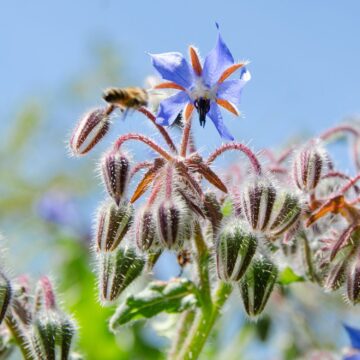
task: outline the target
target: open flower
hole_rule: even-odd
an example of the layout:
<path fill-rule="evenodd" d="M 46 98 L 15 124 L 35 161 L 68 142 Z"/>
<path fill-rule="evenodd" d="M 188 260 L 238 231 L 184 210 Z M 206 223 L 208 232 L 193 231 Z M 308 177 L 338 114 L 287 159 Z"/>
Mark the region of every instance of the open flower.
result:
<path fill-rule="evenodd" d="M 250 80 L 250 73 L 246 70 L 244 62 L 235 63 L 232 55 L 219 33 L 216 45 L 206 57 L 202 66 L 197 50 L 191 46 L 189 47 L 191 66 L 181 53 L 173 52 L 158 54 L 150 54 L 153 65 L 166 82 L 157 85 L 156 88 L 167 88 L 179 90 L 176 94 L 161 102 L 157 116 L 157 123 L 164 126 L 171 125 L 175 120 L 181 111 L 188 105 L 186 112 L 189 117 L 192 113 L 195 107 L 199 115 L 200 126 L 204 126 L 208 115 L 216 127 L 221 137 L 230 140 L 234 139 L 224 124 L 219 106 L 224 108 L 238 117 L 239 112 L 236 106 L 239 103 L 242 89 L 248 80 Z M 235 79 L 227 80 L 228 77 L 234 73 L 237 69 L 241 69 L 240 79 Z"/>

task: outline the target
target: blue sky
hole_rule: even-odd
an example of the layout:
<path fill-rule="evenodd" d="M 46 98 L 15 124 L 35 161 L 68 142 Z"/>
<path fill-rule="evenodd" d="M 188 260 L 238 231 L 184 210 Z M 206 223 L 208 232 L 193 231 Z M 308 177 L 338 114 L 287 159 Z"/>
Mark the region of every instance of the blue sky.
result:
<path fill-rule="evenodd" d="M 284 142 L 286 138 L 299 132 L 309 132 L 316 133 L 338 122 L 345 116 L 360 113 L 360 28 L 359 24 L 360 2 L 356 1 L 303 0 L 247 1 L 167 1 L 163 0 L 143 1 L 87 0 L 50 2 L 43 0 L 26 1 L 15 0 L 2 3 L 0 15 L 0 90 L 2 95 L 0 101 L 0 122 L 8 121 L 14 106 L 32 97 L 50 93 L 59 85 L 92 66 L 91 47 L 94 42 L 105 41 L 116 46 L 124 62 L 123 69 L 134 84 L 142 84 L 143 78 L 152 71 L 146 51 L 159 52 L 175 50 L 185 52 L 187 44 L 196 44 L 204 56 L 212 48 L 216 37 L 215 21 L 219 22 L 223 36 L 235 58 L 251 60 L 250 69 L 253 76 L 244 93 L 241 109 L 244 115 L 244 119 L 228 118 L 229 127 L 239 140 L 250 141 L 257 147 Z M 219 142 L 215 130 L 209 126 L 205 130 L 212 142 Z"/>

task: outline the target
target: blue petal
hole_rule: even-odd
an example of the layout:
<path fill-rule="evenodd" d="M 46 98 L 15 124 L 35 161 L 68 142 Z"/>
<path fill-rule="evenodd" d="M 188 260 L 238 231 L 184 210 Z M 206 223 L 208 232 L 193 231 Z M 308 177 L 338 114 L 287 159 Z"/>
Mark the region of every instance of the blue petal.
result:
<path fill-rule="evenodd" d="M 355 328 L 347 325 L 344 325 L 344 327 L 350 339 L 351 344 L 352 348 L 359 349 L 360 349 L 360 329 Z"/>
<path fill-rule="evenodd" d="M 343 360 L 360 360 L 360 353 L 356 354 L 347 356 L 345 356 Z"/>
<path fill-rule="evenodd" d="M 217 42 L 215 46 L 206 57 L 203 68 L 202 76 L 206 85 L 209 86 L 213 86 L 219 79 L 224 70 L 235 63 L 232 55 L 230 51 L 224 42 L 219 31 Z"/>
<path fill-rule="evenodd" d="M 234 79 L 232 80 L 226 80 L 222 83 L 219 86 L 217 93 L 217 97 L 222 99 L 227 100 L 236 105 L 240 102 L 242 90 L 248 80 L 238 79 Z"/>
<path fill-rule="evenodd" d="M 152 63 L 155 68 L 165 80 L 171 81 L 185 88 L 190 88 L 193 82 L 193 73 L 187 61 L 181 53 L 175 52 L 168 52 L 170 53 L 154 54 L 150 54 L 152 61 Z"/>
<path fill-rule="evenodd" d="M 160 104 L 159 109 L 156 120 L 156 123 L 165 126 L 171 125 L 179 114 L 190 100 L 189 96 L 183 91 L 179 91 L 178 93 L 164 100 Z"/>
<path fill-rule="evenodd" d="M 211 103 L 210 110 L 207 115 L 209 116 L 222 138 L 232 141 L 234 138 L 229 132 L 224 123 L 223 120 L 219 107 L 213 100 Z"/>

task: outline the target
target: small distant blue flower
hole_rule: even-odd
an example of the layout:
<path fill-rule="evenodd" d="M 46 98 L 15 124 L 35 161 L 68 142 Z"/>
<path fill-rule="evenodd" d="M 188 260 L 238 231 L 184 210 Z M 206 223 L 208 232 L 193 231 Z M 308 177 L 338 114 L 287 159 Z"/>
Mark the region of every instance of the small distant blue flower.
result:
<path fill-rule="evenodd" d="M 343 325 L 350 339 L 351 345 L 351 350 L 344 358 L 344 360 L 360 360 L 360 329 L 356 328 L 347 325 Z"/>
<path fill-rule="evenodd" d="M 186 111 L 186 115 L 190 116 L 195 107 L 199 115 L 200 125 L 204 127 L 207 116 L 211 119 L 221 136 L 225 139 L 230 140 L 234 139 L 224 124 L 219 106 L 224 108 L 237 116 L 239 112 L 236 106 L 239 102 L 242 90 L 246 82 L 250 80 L 250 73 L 246 70 L 245 63 L 235 63 L 232 55 L 221 36 L 218 32 L 218 38 L 215 46 L 206 57 L 202 66 L 197 51 L 194 47 L 189 46 L 191 66 L 181 53 L 173 52 L 158 54 L 150 54 L 152 60 L 152 64 L 166 82 L 157 85 L 156 88 L 168 88 L 180 90 L 175 94 L 161 102 L 157 116 L 157 123 L 164 126 L 171 125 L 182 110 Z M 240 79 L 235 79 L 227 80 L 228 77 L 234 73 L 237 69 L 241 69 Z"/>

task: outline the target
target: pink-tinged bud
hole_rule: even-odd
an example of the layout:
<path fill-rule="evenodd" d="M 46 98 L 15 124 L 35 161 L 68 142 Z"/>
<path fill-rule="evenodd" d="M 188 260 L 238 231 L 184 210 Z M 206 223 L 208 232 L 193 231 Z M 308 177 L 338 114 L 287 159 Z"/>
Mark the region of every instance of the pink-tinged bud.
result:
<path fill-rule="evenodd" d="M 349 264 L 346 276 L 346 284 L 347 296 L 350 302 L 354 305 L 360 303 L 360 262 L 359 255 L 357 255 L 357 257 Z"/>
<path fill-rule="evenodd" d="M 325 277 L 323 285 L 326 290 L 331 291 L 335 291 L 337 290 L 344 284 L 347 265 L 347 259 L 342 256 L 339 256 L 333 260 L 328 266 L 326 270 L 326 277 Z"/>
<path fill-rule="evenodd" d="M 243 193 L 242 200 L 242 205 L 244 212 L 246 218 L 252 229 L 260 231 L 265 231 L 269 225 L 275 201 L 277 195 L 277 191 L 273 185 L 269 181 L 260 179 L 248 184 Z"/>
<path fill-rule="evenodd" d="M 174 202 L 166 200 L 159 204 L 157 213 L 158 217 L 158 228 L 160 240 L 163 245 L 169 249 L 182 244 L 184 237 L 188 232 L 188 215 L 187 213 L 178 201 Z"/>
<path fill-rule="evenodd" d="M 157 231 L 156 222 L 153 209 L 147 207 L 141 210 L 140 210 L 136 218 L 135 231 L 136 244 L 140 250 L 145 251 L 149 250 L 152 246 L 158 244 L 158 236 Z"/>
<path fill-rule="evenodd" d="M 126 191 L 129 182 L 130 168 L 130 163 L 129 158 L 126 154 L 122 153 L 118 150 L 113 149 L 107 153 L 106 153 L 102 160 L 101 165 L 101 169 L 104 183 L 109 194 L 114 200 L 118 206 Z"/>
<path fill-rule="evenodd" d="M 293 178 L 296 185 L 299 189 L 307 193 L 311 192 L 315 189 L 319 182 L 321 178 L 326 172 L 328 169 L 328 156 L 326 152 L 322 147 L 319 141 L 313 141 L 301 149 L 295 154 L 293 161 Z"/>
<path fill-rule="evenodd" d="M 125 288 L 137 278 L 141 274 L 145 264 L 145 260 L 143 256 L 139 255 L 134 248 L 127 248 L 119 247 L 115 252 L 107 253 L 101 253 L 99 256 L 99 278 L 100 294 L 102 302 L 111 302 L 117 299 Z"/>
<path fill-rule="evenodd" d="M 216 258 L 217 272 L 220 279 L 226 281 L 239 281 L 245 273 L 255 253 L 257 246 L 257 238 L 247 230 L 247 226 L 243 223 L 238 221 L 228 223 L 221 231 L 216 243 Z"/>
<path fill-rule="evenodd" d="M 82 117 L 77 125 L 74 130 L 71 137 L 69 145 L 73 155 L 78 156 L 86 154 L 88 152 L 105 136 L 109 129 L 110 125 L 110 121 L 109 116 L 106 109 L 98 108 L 87 113 Z"/>
<path fill-rule="evenodd" d="M 132 204 L 122 204 L 118 207 L 111 200 L 101 205 L 98 216 L 96 235 L 97 250 L 105 252 L 109 251 L 113 251 L 116 249 L 127 233 L 131 226 L 133 219 L 134 210 Z"/>

